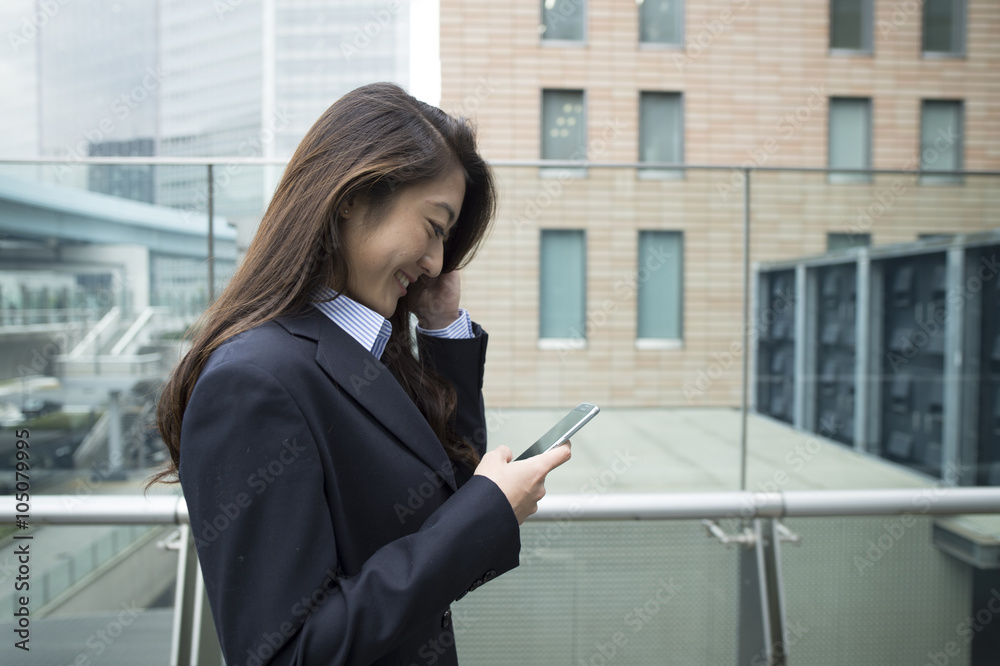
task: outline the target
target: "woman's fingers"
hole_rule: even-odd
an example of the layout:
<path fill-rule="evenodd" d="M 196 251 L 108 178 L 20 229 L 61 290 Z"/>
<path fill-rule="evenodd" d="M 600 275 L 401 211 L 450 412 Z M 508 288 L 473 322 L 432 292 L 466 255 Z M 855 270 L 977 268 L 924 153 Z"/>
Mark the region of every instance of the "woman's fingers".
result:
<path fill-rule="evenodd" d="M 501 446 L 485 455 L 474 473 L 492 479 L 505 494 L 520 524 L 530 515 L 537 511 L 537 503 L 545 494 L 544 482 L 548 473 L 553 469 L 569 460 L 571 453 L 569 442 L 528 460 L 512 461 L 512 452 L 507 446 Z"/>
<path fill-rule="evenodd" d="M 571 456 L 571 442 L 567 441 L 566 443 L 555 447 L 535 458 L 543 462 L 546 468 L 546 474 L 553 469 L 563 464 L 569 460 Z"/>

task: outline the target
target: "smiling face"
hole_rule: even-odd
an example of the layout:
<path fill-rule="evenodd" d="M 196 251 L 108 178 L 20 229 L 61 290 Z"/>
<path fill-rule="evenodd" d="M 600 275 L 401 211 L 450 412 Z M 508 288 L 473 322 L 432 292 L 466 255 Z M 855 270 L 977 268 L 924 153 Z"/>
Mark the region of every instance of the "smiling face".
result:
<path fill-rule="evenodd" d="M 459 216 L 465 193 L 465 173 L 457 166 L 437 180 L 404 188 L 381 220 L 369 220 L 371 210 L 367 201 L 361 199 L 355 200 L 344 215 L 343 242 L 345 251 L 350 263 L 350 279 L 345 292 L 347 296 L 390 319 L 399 301 L 411 284 L 423 276 L 435 277 L 441 273 L 444 251 L 444 241 Z"/>

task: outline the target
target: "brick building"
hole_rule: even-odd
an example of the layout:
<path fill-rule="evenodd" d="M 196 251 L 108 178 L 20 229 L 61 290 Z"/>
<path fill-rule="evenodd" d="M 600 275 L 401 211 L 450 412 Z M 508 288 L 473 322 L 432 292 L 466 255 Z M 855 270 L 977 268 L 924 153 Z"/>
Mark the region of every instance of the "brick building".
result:
<path fill-rule="evenodd" d="M 817 0 L 750 3 L 745 0 L 512 0 L 441 0 L 442 107 L 477 120 L 482 150 L 496 165 L 504 196 L 492 238 L 464 275 L 466 302 L 492 335 L 486 391 L 493 406 L 555 406 L 587 400 L 610 406 L 738 405 L 740 388 L 744 167 L 766 167 L 975 171 L 1000 169 L 1000 6 L 989 0 L 946 1 Z M 756 170 L 750 176 L 751 261 L 772 261 L 819 254 L 845 246 L 904 242 L 928 235 L 1000 227 L 997 179 L 986 176 L 836 173 Z M 546 167 L 538 160 L 591 160 L 589 168 Z M 659 168 L 612 168 L 608 163 L 656 163 Z M 683 170 L 663 168 L 664 163 L 689 165 Z"/>

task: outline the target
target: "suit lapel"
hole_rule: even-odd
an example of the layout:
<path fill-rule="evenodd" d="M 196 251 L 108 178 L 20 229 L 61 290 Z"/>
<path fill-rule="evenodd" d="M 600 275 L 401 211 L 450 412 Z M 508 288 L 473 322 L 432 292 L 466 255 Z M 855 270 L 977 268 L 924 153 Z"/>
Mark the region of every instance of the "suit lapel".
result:
<path fill-rule="evenodd" d="M 317 309 L 311 307 L 302 316 L 279 318 L 278 323 L 295 335 L 315 340 L 317 344 L 316 361 L 326 374 L 429 467 L 441 476 L 454 492 L 457 488 L 451 465 L 440 442 L 421 413 L 386 366 L 342 329 Z"/>

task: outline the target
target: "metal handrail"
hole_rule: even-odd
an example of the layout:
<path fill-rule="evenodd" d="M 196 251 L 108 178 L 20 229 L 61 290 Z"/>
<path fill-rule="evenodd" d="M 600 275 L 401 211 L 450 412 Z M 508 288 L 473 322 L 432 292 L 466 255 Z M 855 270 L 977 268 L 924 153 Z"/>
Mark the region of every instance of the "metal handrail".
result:
<path fill-rule="evenodd" d="M 613 168 L 655 170 L 689 170 L 832 173 L 937 175 L 962 176 L 1000 176 L 1000 170 L 960 170 L 878 169 L 864 168 L 773 166 L 751 164 L 729 165 L 692 164 L 667 162 L 622 162 L 571 160 L 547 160 L 493 159 L 488 162 L 493 167 L 572 168 Z M 276 158 L 233 156 L 193 157 L 149 156 L 59 157 L 0 157 L 0 165 L 12 164 L 63 164 L 137 166 L 222 166 L 231 165 L 286 166 L 290 158 Z"/>
<path fill-rule="evenodd" d="M 910 489 L 791 491 L 768 493 L 737 491 L 694 493 L 654 493 L 549 495 L 539 502 L 539 510 L 529 520 L 543 521 L 580 520 L 663 520 L 846 517 L 911 514 L 919 515 L 1000 514 L 1000 488 L 951 488 L 929 487 Z M 59 495 L 36 495 L 31 498 L 28 522 L 32 524 L 69 525 L 74 524 L 189 524 L 189 513 L 183 496 Z M 13 524 L 17 518 L 15 496 L 0 496 L 0 524 Z"/>

